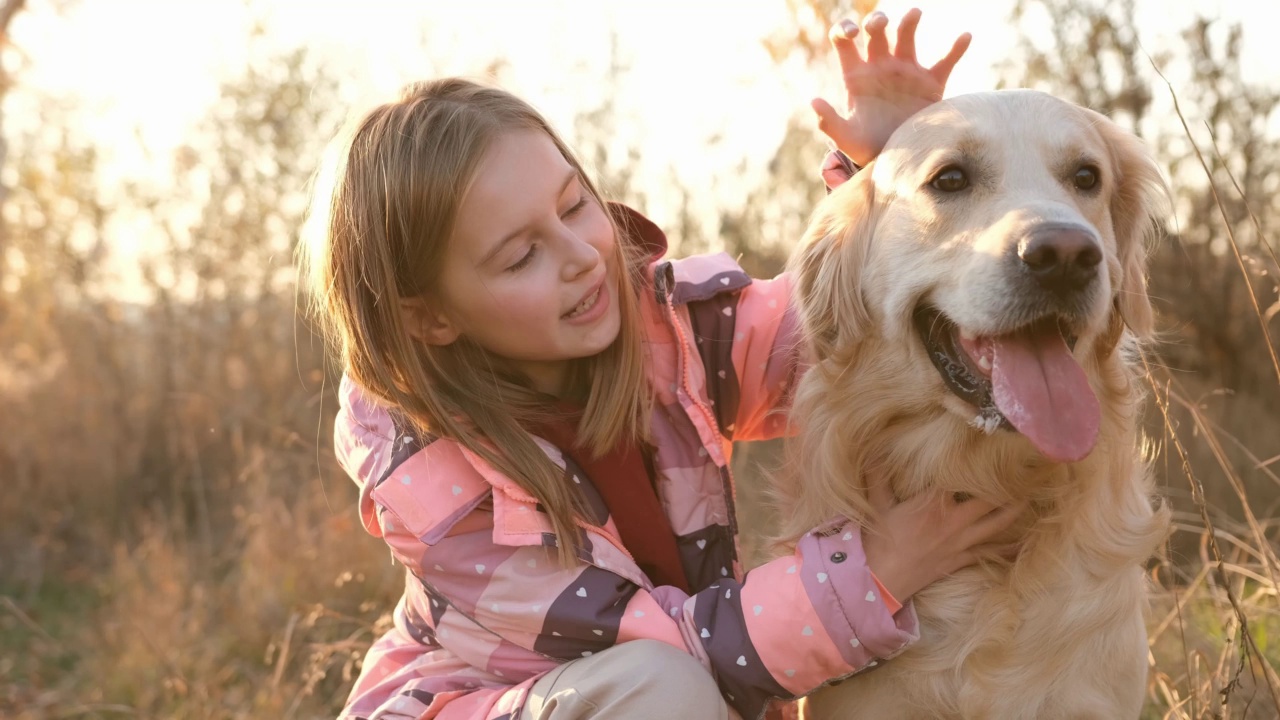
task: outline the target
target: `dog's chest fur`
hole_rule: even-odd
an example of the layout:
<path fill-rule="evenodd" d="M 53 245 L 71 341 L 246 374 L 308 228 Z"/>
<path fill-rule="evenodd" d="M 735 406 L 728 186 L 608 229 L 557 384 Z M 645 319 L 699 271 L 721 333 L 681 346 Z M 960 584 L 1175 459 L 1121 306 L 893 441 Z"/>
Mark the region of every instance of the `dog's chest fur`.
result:
<path fill-rule="evenodd" d="M 998 561 L 967 569 L 922 590 L 913 600 L 920 623 L 921 639 L 889 662 L 812 697 L 813 719 L 856 717 L 873 709 L 871 716 L 883 718 L 1055 719 L 1136 717 L 1140 711 L 1146 669 L 1145 586 L 1142 565 L 1164 536 L 1165 518 L 1150 505 L 1151 479 L 1137 454 L 1135 409 L 1119 356 L 1105 359 L 1098 377 L 1117 378 L 1098 385 L 1105 408 L 1098 446 L 1086 460 L 1069 465 L 1050 465 L 1022 439 L 1010 432 L 982 433 L 931 401 L 932 413 L 889 403 L 829 403 L 833 414 L 815 419 L 853 430 L 848 470 L 879 464 L 901 496 L 941 488 L 991 498 L 1032 499 L 1032 511 L 1010 531 L 1024 539 L 1022 551 L 1014 564 Z M 862 367 L 840 375 L 839 386 L 811 388 L 829 398 L 865 396 L 884 386 L 875 367 Z"/>
<path fill-rule="evenodd" d="M 1016 563 L 996 562 L 964 570 L 925 589 L 913 599 L 920 623 L 921 639 L 887 664 L 815 696 L 813 718 L 853 717 L 852 708 L 874 708 L 880 718 L 1097 718 L 1136 717 L 1141 707 L 1146 651 L 1144 622 L 1145 580 L 1141 566 L 1163 534 L 1164 523 L 1148 499 L 1150 484 L 1133 452 L 1132 429 L 1126 417 L 1104 420 L 1105 441 L 1093 456 L 1070 466 L 1045 466 L 1030 455 L 970 451 L 976 430 L 961 428 L 954 437 L 964 439 L 955 452 L 912 445 L 914 436 L 939 436 L 936 426 L 915 434 L 896 428 L 885 448 L 890 457 L 913 459 L 890 470 L 901 477 L 939 477 L 943 459 L 948 459 L 947 475 L 1015 486 L 1038 500 L 1028 519 L 1016 526 L 1025 543 Z M 1032 468 L 1013 475 L 1008 467 Z M 970 459 L 957 466 L 954 458 Z"/>

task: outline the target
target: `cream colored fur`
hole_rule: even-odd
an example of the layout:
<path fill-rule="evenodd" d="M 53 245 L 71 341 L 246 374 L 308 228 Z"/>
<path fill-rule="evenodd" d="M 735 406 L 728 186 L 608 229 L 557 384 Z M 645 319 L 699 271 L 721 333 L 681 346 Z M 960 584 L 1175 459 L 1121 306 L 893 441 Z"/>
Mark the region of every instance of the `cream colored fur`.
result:
<path fill-rule="evenodd" d="M 794 411 L 802 430 L 789 447 L 794 473 L 781 480 L 785 545 L 838 512 L 875 527 L 866 498 L 865 477 L 887 476 L 900 499 L 934 488 L 1005 502 L 1028 499 L 1034 504 L 1005 539 L 1020 537 L 1026 542 L 1016 562 L 991 559 L 929 586 L 913 598 L 922 638 L 887 664 L 810 696 L 807 710 L 813 718 L 1137 719 L 1144 699 L 1148 655 L 1144 622 L 1146 583 L 1142 566 L 1165 536 L 1169 517 L 1154 499 L 1151 478 L 1139 452 L 1140 377 L 1136 362 L 1139 341 L 1151 333 L 1152 317 L 1145 287 L 1145 244 L 1164 193 L 1160 175 L 1141 143 L 1103 116 L 1041 93 L 1017 90 L 967 95 L 928 108 L 903 125 L 877 160 L 823 201 L 793 265 L 813 365 L 797 387 Z M 911 323 L 913 307 L 925 297 L 960 326 L 984 335 L 1010 329 L 1009 309 L 1017 300 L 998 261 L 1032 224 L 1046 220 L 1078 222 L 1094 227 L 1104 247 L 1104 277 L 1074 350 L 1103 409 L 1098 443 L 1087 458 L 1073 464 L 1051 464 L 1019 433 L 976 427 L 976 410 L 946 390 Z M 940 167 L 959 159 L 981 170 L 982 184 L 940 203 L 927 184 Z M 1082 160 L 1095 161 L 1102 170 L 1103 188 L 1093 196 L 1076 190 L 1070 179 Z"/>

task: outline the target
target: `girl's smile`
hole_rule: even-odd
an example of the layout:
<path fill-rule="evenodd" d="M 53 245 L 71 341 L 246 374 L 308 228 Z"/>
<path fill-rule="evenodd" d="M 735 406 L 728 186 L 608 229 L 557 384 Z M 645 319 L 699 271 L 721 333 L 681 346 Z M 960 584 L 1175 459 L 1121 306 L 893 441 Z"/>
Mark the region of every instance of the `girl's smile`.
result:
<path fill-rule="evenodd" d="M 563 316 L 569 323 L 577 325 L 586 325 L 603 318 L 610 308 L 610 301 L 607 283 L 603 280 L 588 293 L 586 297 L 571 310 Z"/>

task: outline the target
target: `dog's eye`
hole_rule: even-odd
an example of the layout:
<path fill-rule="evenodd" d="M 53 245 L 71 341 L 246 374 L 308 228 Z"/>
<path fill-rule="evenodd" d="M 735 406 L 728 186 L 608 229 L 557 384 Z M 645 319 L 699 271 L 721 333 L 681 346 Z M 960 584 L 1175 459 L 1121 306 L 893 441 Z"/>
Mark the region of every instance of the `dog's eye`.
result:
<path fill-rule="evenodd" d="M 1100 180 L 1100 171 L 1095 166 L 1089 165 L 1085 165 L 1078 169 L 1073 178 L 1073 183 L 1078 189 L 1085 190 L 1092 190 L 1097 186 Z"/>
<path fill-rule="evenodd" d="M 959 168 L 952 166 L 943 169 L 931 180 L 930 185 L 937 190 L 948 193 L 958 192 L 968 187 L 969 183 L 967 176 L 964 171 Z"/>

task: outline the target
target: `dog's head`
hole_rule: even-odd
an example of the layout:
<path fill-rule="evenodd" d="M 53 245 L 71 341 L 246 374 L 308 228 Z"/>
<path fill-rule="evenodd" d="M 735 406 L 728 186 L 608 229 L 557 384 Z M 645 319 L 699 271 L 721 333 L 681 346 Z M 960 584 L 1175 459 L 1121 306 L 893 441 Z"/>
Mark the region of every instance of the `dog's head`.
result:
<path fill-rule="evenodd" d="M 1145 243 L 1164 195 L 1161 175 L 1141 142 L 1103 116 L 1039 92 L 1016 90 L 962 96 L 931 106 L 910 119 L 895 133 L 877 160 L 830 195 L 818 209 L 802 247 L 791 261 L 804 322 L 816 357 L 855 357 L 863 344 L 873 340 L 902 354 L 900 362 L 929 369 L 924 380 L 947 408 L 987 431 L 1017 429 L 1051 461 L 1077 461 L 1089 453 L 1097 437 L 1100 409 L 1085 370 L 1111 355 L 1125 328 L 1140 338 L 1151 334 L 1152 312 L 1145 286 Z"/>

